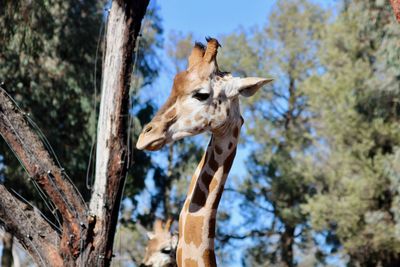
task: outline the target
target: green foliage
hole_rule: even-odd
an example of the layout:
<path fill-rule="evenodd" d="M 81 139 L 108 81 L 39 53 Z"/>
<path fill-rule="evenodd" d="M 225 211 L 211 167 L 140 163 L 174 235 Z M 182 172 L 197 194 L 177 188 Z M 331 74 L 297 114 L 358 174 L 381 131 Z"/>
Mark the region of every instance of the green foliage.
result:
<path fill-rule="evenodd" d="M 399 63 L 398 38 L 400 31 L 391 13 L 390 6 L 373 1 L 355 1 L 348 4 L 333 24 L 328 26 L 324 34 L 324 43 L 320 51 L 319 57 L 326 73 L 311 78 L 307 83 L 307 88 L 310 98 L 310 108 L 315 115 L 313 123 L 317 136 L 315 143 L 315 160 L 310 168 L 312 176 L 320 178 L 315 180 L 316 195 L 312 196 L 303 210 L 310 213 L 312 228 L 322 231 L 331 231 L 340 241 L 345 253 L 350 255 L 349 266 L 397 266 L 400 259 L 397 210 L 398 176 L 393 165 L 400 140 L 398 120 L 399 112 L 398 106 L 399 94 Z"/>
<path fill-rule="evenodd" d="M 58 1 L 50 3 L 46 1 L 2 1 L 0 19 L 0 79 L 5 82 L 6 89 L 16 100 L 23 110 L 29 113 L 31 118 L 38 124 L 53 147 L 60 161 L 71 177 L 74 177 L 79 186 L 83 189 L 86 173 L 86 168 L 94 126 L 94 121 L 90 119 L 93 88 L 93 70 L 95 59 L 98 32 L 101 22 L 101 6 L 95 1 L 85 1 L 77 3 Z M 27 188 L 27 177 L 8 148 L 2 143 L 5 182 L 31 200 L 35 191 Z M 88 198 L 88 191 L 82 190 L 83 194 Z"/>

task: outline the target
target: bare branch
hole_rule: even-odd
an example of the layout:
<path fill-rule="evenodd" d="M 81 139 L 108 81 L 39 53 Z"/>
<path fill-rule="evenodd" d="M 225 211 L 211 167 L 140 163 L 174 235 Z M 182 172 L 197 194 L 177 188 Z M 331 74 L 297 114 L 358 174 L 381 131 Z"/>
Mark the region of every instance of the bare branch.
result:
<path fill-rule="evenodd" d="M 60 242 L 60 239 L 55 230 L 50 225 L 41 215 L 39 211 L 24 203 L 19 200 L 14 196 L 2 185 L 0 185 L 0 224 L 2 224 L 7 231 L 12 232 L 19 241 L 36 261 L 39 264 L 43 266 L 63 266 L 63 260 L 57 249 Z"/>
<path fill-rule="evenodd" d="M 79 194 L 70 182 L 62 176 L 63 170 L 56 166 L 38 136 L 29 127 L 21 111 L 17 108 L 3 88 L 0 88 L 0 133 L 21 162 L 31 178 L 35 180 L 46 193 L 58 209 L 63 217 L 63 234 L 61 244 L 61 250 L 65 257 L 71 257 L 79 253 L 82 230 L 79 223 L 87 220 L 84 217 L 86 210 L 85 205 L 81 199 Z"/>
<path fill-rule="evenodd" d="M 270 230 L 271 229 L 266 229 L 264 230 L 253 230 L 241 235 L 233 234 L 219 234 L 217 237 L 218 240 L 223 243 L 229 242 L 230 239 L 242 240 L 247 238 L 254 237 L 267 237 L 272 235 L 276 233 L 275 232 Z"/>
<path fill-rule="evenodd" d="M 251 205 L 255 206 L 260 209 L 270 213 L 275 214 L 275 210 L 274 209 L 270 209 L 260 204 L 256 201 L 254 201 L 250 200 L 248 194 L 242 191 L 233 189 L 234 188 L 225 188 L 224 191 L 236 193 L 242 196 L 246 199 L 250 201 L 251 201 Z"/>

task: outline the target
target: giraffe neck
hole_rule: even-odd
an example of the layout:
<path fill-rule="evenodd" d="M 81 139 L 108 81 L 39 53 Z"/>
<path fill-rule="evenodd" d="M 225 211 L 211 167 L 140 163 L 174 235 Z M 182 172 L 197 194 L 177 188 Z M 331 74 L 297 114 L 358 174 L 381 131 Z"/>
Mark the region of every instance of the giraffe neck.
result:
<path fill-rule="evenodd" d="M 179 220 L 179 240 L 177 254 L 177 262 L 179 267 L 203 267 L 216 266 L 216 262 L 214 250 L 214 243 L 216 219 L 216 215 L 218 207 L 224 188 L 225 181 L 230 170 L 236 153 L 236 149 L 240 130 L 243 121 L 241 120 L 228 126 L 229 128 L 223 130 L 221 134 L 213 134 L 208 147 L 192 178 L 187 196 Z"/>

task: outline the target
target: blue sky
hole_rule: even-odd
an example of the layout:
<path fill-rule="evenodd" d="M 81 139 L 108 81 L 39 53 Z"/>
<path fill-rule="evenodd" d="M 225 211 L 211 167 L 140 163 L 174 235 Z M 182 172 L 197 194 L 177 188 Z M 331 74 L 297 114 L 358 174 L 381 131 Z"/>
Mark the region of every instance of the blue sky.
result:
<path fill-rule="evenodd" d="M 249 27 L 255 25 L 261 25 L 265 23 L 271 7 L 275 1 L 255 0 L 250 1 L 236 0 L 226 1 L 228 0 L 207 0 L 195 1 L 171 0 L 169 1 L 158 1 L 158 4 L 161 8 L 161 15 L 163 19 L 163 26 L 167 33 L 171 30 L 175 30 L 184 32 L 194 32 L 196 36 L 217 36 L 223 34 L 227 34 L 232 32 L 240 26 Z"/>

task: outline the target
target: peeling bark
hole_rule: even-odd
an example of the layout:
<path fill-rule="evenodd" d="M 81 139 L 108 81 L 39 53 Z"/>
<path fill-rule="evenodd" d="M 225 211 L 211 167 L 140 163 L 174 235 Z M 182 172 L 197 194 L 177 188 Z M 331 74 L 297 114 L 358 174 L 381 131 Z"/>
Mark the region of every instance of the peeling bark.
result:
<path fill-rule="evenodd" d="M 94 186 L 94 190 L 90 204 L 90 211 L 96 218 L 96 224 L 94 230 L 94 238 L 93 246 L 96 251 L 95 255 L 101 255 L 102 265 L 109 266 L 112 256 L 113 238 L 116 227 L 123 186 L 127 170 L 127 133 L 126 129 L 129 112 L 129 88 L 132 69 L 133 50 L 149 0 L 141 0 L 139 1 L 114 1 L 109 15 L 106 39 L 106 49 L 102 88 L 102 93 L 98 127 L 97 150 L 96 155 L 101 156 L 96 158 L 96 174 Z M 89 264 L 98 264 L 98 259 L 90 259 Z"/>
<path fill-rule="evenodd" d="M 57 233 L 41 215 L 37 209 L 35 209 L 19 200 L 14 196 L 2 185 L 0 185 L 0 223 L 6 230 L 14 235 L 37 263 L 42 266 L 63 266 L 63 261 L 61 256 L 58 251 L 58 244 L 60 243 L 60 239 Z"/>
<path fill-rule="evenodd" d="M 79 247 L 82 236 L 82 232 L 80 228 L 79 222 L 84 220 L 84 216 L 86 208 L 79 194 L 70 182 L 63 177 L 61 169 L 55 165 L 48 152 L 39 138 L 30 128 L 27 123 L 24 116 L 19 109 L 16 108 L 13 103 L 4 90 L 0 90 L 0 133 L 7 143 L 8 143 L 27 171 L 30 177 L 35 180 L 46 193 L 61 213 L 63 220 L 63 233 L 61 243 L 61 251 L 64 257 L 72 257 L 79 252 Z"/>

